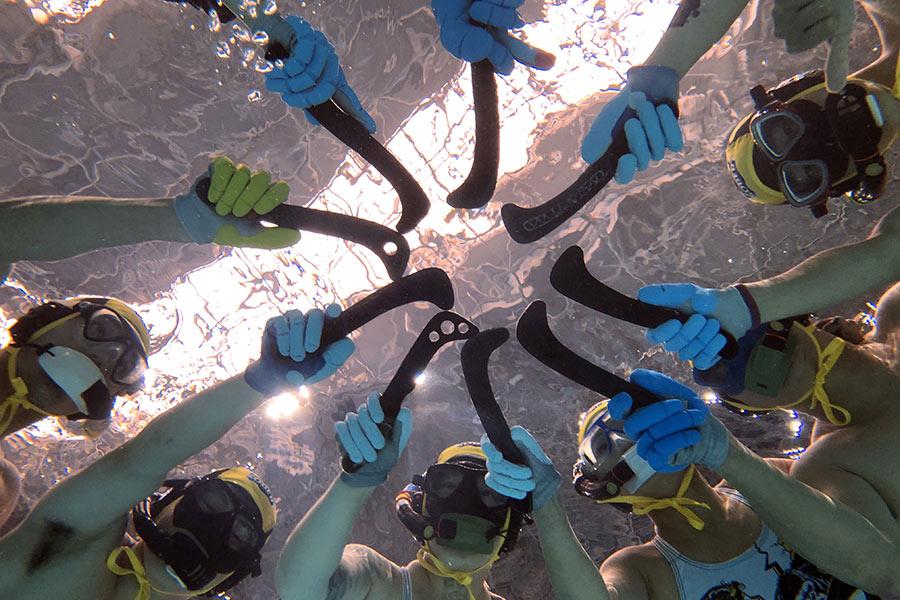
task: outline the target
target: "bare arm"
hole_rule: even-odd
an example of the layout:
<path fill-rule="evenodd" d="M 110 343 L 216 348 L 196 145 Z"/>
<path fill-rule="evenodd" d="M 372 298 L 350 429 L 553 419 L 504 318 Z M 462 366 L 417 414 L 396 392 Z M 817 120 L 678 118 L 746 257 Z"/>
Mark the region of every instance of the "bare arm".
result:
<path fill-rule="evenodd" d="M 725 34 L 748 3 L 748 0 L 681 0 L 679 7 L 665 33 L 649 58 L 644 65 L 669 66 L 682 78 L 704 54 Z"/>
<path fill-rule="evenodd" d="M 236 376 L 186 400 L 156 418 L 137 436 L 55 487 L 42 498 L 28 519 L 65 524 L 86 533 L 100 531 L 127 513 L 133 505 L 156 491 L 171 469 L 216 441 L 264 400 L 263 396 L 248 386 L 241 376 Z"/>
<path fill-rule="evenodd" d="M 551 580 L 555 597 L 561 600 L 593 598 L 599 600 L 645 599 L 649 596 L 611 594 L 607 592 L 607 585 L 597 568 L 580 543 L 571 527 L 558 494 L 533 515 L 538 528 L 542 551 Z"/>
<path fill-rule="evenodd" d="M 863 498 L 859 490 L 867 484 L 856 476 L 846 473 L 831 473 L 818 485 L 825 493 L 773 467 L 732 438 L 727 460 L 718 471 L 736 489 L 744 495 L 762 520 L 789 546 L 820 569 L 844 581 L 868 592 L 891 597 L 900 591 L 900 528 L 882 501 L 879 510 L 870 498 Z M 860 504 L 867 507 L 866 515 L 856 509 Z"/>
<path fill-rule="evenodd" d="M 100 248 L 131 244 L 153 240 L 188 242 L 192 241 L 176 216 L 172 199 L 119 199 L 88 197 L 43 196 L 12 199 L 0 201 L 0 273 L 5 273 L 11 263 L 21 260 L 58 260 Z"/>
<path fill-rule="evenodd" d="M 387 597 L 393 570 L 392 563 L 368 547 L 347 544 L 355 518 L 375 488 L 350 487 L 337 477 L 326 492 L 306 514 L 289 537 L 279 560 L 276 573 L 276 587 L 283 600 L 361 600 Z"/>
<path fill-rule="evenodd" d="M 861 242 L 827 250 L 812 257 L 783 274 L 764 280 L 746 284 L 759 307 L 762 322 L 769 322 L 826 308 L 886 285 L 900 278 L 900 209 L 895 208 L 882 219 L 868 239 Z M 842 285 L 834 285 L 834 281 L 840 281 Z"/>

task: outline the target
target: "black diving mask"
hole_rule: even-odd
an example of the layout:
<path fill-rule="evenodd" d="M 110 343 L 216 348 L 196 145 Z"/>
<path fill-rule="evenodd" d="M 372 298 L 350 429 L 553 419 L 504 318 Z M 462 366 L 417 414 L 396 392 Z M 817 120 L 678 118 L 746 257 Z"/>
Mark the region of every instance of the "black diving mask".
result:
<path fill-rule="evenodd" d="M 840 94 L 828 94 L 824 107 L 805 99 L 787 101 L 757 86 L 750 91 L 758 110 L 750 120 L 749 127 L 754 143 L 753 162 L 762 181 L 768 186 L 780 189 L 792 206 L 810 208 L 823 203 L 828 196 L 838 195 L 855 187 L 861 187 L 852 197 L 859 202 L 871 201 L 884 187 L 884 161 L 878 150 L 883 120 L 877 100 L 859 85 L 849 84 Z M 856 164 L 857 174 L 847 182 L 843 181 L 851 163 Z"/>
<path fill-rule="evenodd" d="M 267 538 L 257 506 L 245 492 L 222 480 L 211 477 L 192 480 L 168 480 L 165 485 L 173 489 L 162 497 L 157 495 L 136 506 L 132 513 L 136 531 L 155 555 L 165 562 L 171 573 L 189 590 L 203 590 L 218 576 L 247 570 L 256 575 L 259 571 L 260 552 Z M 170 527 L 160 527 L 157 521 L 162 509 L 174 503 Z"/>

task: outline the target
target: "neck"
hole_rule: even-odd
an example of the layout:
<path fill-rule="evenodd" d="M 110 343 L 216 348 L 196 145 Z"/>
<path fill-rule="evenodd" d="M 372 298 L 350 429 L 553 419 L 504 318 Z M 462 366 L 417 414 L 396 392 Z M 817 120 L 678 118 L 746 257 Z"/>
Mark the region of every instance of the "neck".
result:
<path fill-rule="evenodd" d="M 428 580 L 428 589 L 432 590 L 435 598 L 468 600 L 469 596 L 466 587 L 449 577 L 442 577 L 423 567 L 418 559 L 419 566 L 424 573 Z M 477 600 L 490 598 L 487 589 L 486 580 L 491 570 L 491 565 L 486 565 L 477 571 L 471 574 L 472 580 L 469 588 Z"/>
<path fill-rule="evenodd" d="M 727 534 L 729 523 L 727 507 L 725 498 L 714 490 L 699 473 L 695 473 L 684 495 L 685 497 L 710 505 L 709 509 L 694 506 L 688 508 L 702 519 L 704 523 L 703 529 L 699 531 L 690 525 L 683 515 L 673 508 L 666 508 L 649 512 L 647 516 L 653 521 L 658 535 L 667 542 L 676 547 L 696 544 L 703 540 L 711 540 Z M 677 494 L 683 473 L 677 473 L 655 486 L 650 495 L 661 498 L 670 498 Z M 648 493 L 639 489 L 640 494 Z"/>

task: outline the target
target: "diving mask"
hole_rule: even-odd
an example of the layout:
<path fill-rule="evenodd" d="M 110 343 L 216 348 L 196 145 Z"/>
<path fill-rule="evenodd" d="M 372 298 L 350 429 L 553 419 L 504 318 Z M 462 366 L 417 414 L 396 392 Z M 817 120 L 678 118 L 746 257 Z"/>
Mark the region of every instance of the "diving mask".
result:
<path fill-rule="evenodd" d="M 883 117 L 876 98 L 859 85 L 850 83 L 838 94 L 828 94 L 824 107 L 810 100 L 786 98 L 778 89 L 768 93 L 761 85 L 750 90 L 757 110 L 749 120 L 749 130 L 753 140 L 753 164 L 762 182 L 771 188 L 778 188 L 792 206 L 812 208 L 823 203 L 827 197 L 849 191 L 856 202 L 870 202 L 882 191 L 885 180 L 885 164 L 878 147 L 882 131 Z M 846 182 L 846 174 L 851 163 L 855 163 L 857 175 Z"/>
<path fill-rule="evenodd" d="M 232 575 L 222 586 L 230 587 L 247 574 L 259 575 L 260 552 L 271 530 L 272 523 L 266 523 L 259 501 L 243 486 L 221 478 L 224 470 L 195 480 L 168 480 L 165 485 L 172 489 L 163 496 L 156 495 L 135 507 L 132 512 L 136 531 L 153 553 L 166 563 L 168 572 L 188 590 L 199 590 L 207 587 L 220 574 Z M 168 506 L 172 507 L 170 516 L 160 524 L 161 513 Z M 267 493 L 262 483 L 253 477 L 251 483 Z M 267 512 L 275 510 L 262 506 Z"/>
<path fill-rule="evenodd" d="M 508 526 L 511 499 L 496 492 L 487 486 L 484 480 L 486 470 L 466 461 L 431 465 L 414 483 L 419 483 L 424 494 L 423 505 L 423 515 L 431 521 L 435 539 L 440 545 L 466 552 L 488 554 L 493 552 L 494 540 L 497 536 L 503 534 Z"/>
<path fill-rule="evenodd" d="M 582 415 L 579 431 L 579 459 L 573 467 L 573 484 L 579 494 L 595 500 L 605 500 L 620 495 L 632 495 L 656 473 L 649 464 L 638 455 L 636 444 L 626 436 L 619 423 L 613 420 L 607 409 L 608 401 L 601 401 Z"/>

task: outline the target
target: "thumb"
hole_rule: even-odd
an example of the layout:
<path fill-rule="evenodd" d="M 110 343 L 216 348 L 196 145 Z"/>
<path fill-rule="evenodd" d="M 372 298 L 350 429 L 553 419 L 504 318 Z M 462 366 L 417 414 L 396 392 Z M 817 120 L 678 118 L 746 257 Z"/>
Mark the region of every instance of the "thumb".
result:
<path fill-rule="evenodd" d="M 505 32 L 497 31 L 493 33 L 495 39 L 509 50 L 515 60 L 524 65 L 540 70 L 548 70 L 554 66 L 556 59 L 554 54 L 533 46 Z"/>
<path fill-rule="evenodd" d="M 855 2 L 843 2 L 839 13 L 834 35 L 829 42 L 829 47 L 825 70 L 825 77 L 827 90 L 832 93 L 838 93 L 845 87 L 849 72 L 849 45 L 855 19 Z"/>

